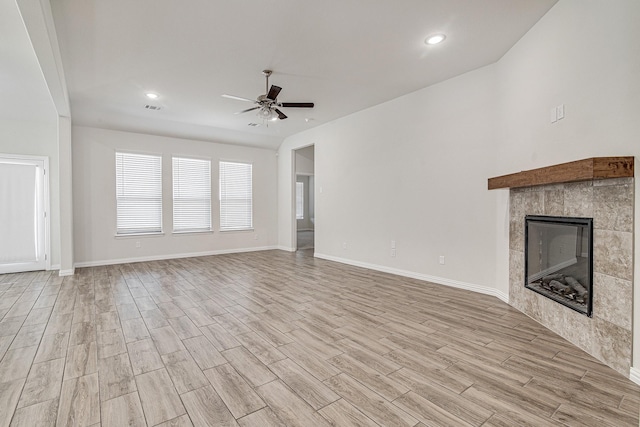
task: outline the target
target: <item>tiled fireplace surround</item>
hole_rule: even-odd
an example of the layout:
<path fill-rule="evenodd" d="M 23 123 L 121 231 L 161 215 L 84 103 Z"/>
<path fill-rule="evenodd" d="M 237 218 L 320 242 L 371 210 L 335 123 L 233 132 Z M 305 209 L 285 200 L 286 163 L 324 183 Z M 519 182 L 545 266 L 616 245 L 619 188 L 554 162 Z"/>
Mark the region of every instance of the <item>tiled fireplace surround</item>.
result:
<path fill-rule="evenodd" d="M 629 376 L 632 353 L 633 247 L 634 178 L 616 178 L 612 179 L 596 179 L 587 181 L 516 188 L 510 189 L 510 258 L 509 262 L 510 304 L 624 375 Z M 593 317 L 589 318 L 575 311 L 524 287 L 524 215 L 540 215 L 582 217 L 592 217 L 594 221 Z"/>

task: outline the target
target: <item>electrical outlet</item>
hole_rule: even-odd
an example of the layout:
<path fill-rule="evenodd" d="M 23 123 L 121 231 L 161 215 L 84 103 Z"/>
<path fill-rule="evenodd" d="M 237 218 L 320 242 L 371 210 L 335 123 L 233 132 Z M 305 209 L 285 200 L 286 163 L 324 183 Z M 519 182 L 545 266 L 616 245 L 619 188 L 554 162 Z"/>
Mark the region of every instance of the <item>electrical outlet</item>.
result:
<path fill-rule="evenodd" d="M 397 241 L 393 240 L 391 242 L 391 248 L 394 249 L 396 248 L 396 242 Z"/>
<path fill-rule="evenodd" d="M 343 242 L 342 245 L 342 247 L 345 251 L 347 248 L 347 242 Z"/>
<path fill-rule="evenodd" d="M 396 257 L 396 250 L 397 249 L 393 248 L 391 250 L 391 257 Z"/>
<path fill-rule="evenodd" d="M 141 248 L 141 243 L 140 241 L 136 241 L 135 243 L 135 247 L 137 248 Z"/>
<path fill-rule="evenodd" d="M 439 259 L 439 263 L 440 265 L 444 265 L 445 263 L 445 256 L 440 256 Z"/>

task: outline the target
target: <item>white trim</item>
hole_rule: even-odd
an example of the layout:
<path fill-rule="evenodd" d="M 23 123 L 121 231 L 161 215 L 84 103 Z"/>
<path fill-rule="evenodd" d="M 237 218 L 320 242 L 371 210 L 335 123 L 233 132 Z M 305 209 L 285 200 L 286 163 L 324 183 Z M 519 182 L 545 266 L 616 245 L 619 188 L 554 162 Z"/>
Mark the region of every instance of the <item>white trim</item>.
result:
<path fill-rule="evenodd" d="M 54 264 L 56 265 L 51 265 L 49 269 L 47 270 L 60 270 L 61 265 L 59 264 Z"/>
<path fill-rule="evenodd" d="M 61 270 L 59 271 L 59 275 L 60 277 L 67 276 L 71 276 L 75 274 L 75 268 L 71 268 L 73 269 L 65 270 Z"/>
<path fill-rule="evenodd" d="M 568 267 L 577 263 L 577 258 L 573 258 L 548 268 L 535 274 L 528 277 L 529 283 L 556 272 L 564 268 Z"/>
<path fill-rule="evenodd" d="M 75 263 L 76 268 L 101 266 L 108 265 L 153 261 L 174 259 L 196 257 L 216 255 L 262 251 L 278 249 L 276 246 L 266 246 L 262 247 L 245 248 L 233 249 L 228 249 L 202 252 L 190 253 L 159 255 L 121 259 L 101 260 L 96 261 L 80 262 Z"/>
<path fill-rule="evenodd" d="M 309 231 L 315 231 L 315 229 L 311 228 L 307 228 L 305 229 L 297 229 L 298 232 Z"/>
<path fill-rule="evenodd" d="M 629 379 L 633 382 L 639 385 L 640 385 L 640 368 L 632 367 L 631 366 L 630 371 Z"/>
<path fill-rule="evenodd" d="M 424 274 L 373 264 L 341 258 L 315 252 L 313 257 L 369 269 L 411 278 L 470 291 L 493 296 L 508 304 L 509 300 L 508 294 L 496 289 L 480 285 L 463 282 Z"/>
<path fill-rule="evenodd" d="M 290 252 L 295 252 L 296 250 L 295 248 L 283 246 L 284 245 L 278 245 L 276 248 L 276 249 L 285 251 Z"/>

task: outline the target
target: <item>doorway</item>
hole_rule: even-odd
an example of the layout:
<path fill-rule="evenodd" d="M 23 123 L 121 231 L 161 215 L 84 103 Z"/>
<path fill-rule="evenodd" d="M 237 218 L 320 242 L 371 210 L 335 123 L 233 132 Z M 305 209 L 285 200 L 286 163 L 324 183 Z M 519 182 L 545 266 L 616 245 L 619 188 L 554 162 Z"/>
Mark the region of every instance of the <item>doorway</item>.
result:
<path fill-rule="evenodd" d="M 315 187 L 314 164 L 314 145 L 295 150 L 295 198 L 296 250 L 310 250 L 314 248 L 315 244 Z"/>
<path fill-rule="evenodd" d="M 47 157 L 24 156 L 0 154 L 0 273 L 8 273 L 41 270 L 49 269 L 50 261 L 47 254 L 48 237 L 48 161 Z"/>

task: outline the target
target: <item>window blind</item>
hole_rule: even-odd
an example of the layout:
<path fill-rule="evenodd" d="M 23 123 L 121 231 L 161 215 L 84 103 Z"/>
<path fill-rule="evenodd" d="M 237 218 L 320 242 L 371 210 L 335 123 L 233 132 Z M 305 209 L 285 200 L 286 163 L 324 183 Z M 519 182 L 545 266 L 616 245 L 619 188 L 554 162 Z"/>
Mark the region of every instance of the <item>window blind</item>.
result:
<path fill-rule="evenodd" d="M 246 163 L 228 162 L 220 161 L 219 166 L 220 181 L 219 179 L 220 189 L 219 193 L 220 201 L 220 229 L 224 231 L 250 229 L 253 227 L 252 220 L 252 165 Z"/>
<path fill-rule="evenodd" d="M 117 234 L 156 233 L 162 232 L 162 158 L 158 156 L 116 152 L 116 188 L 117 210 Z"/>
<path fill-rule="evenodd" d="M 304 219 L 304 182 L 296 182 L 296 219 Z"/>
<path fill-rule="evenodd" d="M 172 157 L 173 179 L 173 232 L 194 232 L 211 230 L 211 162 L 207 160 L 194 159 L 190 158 Z"/>

